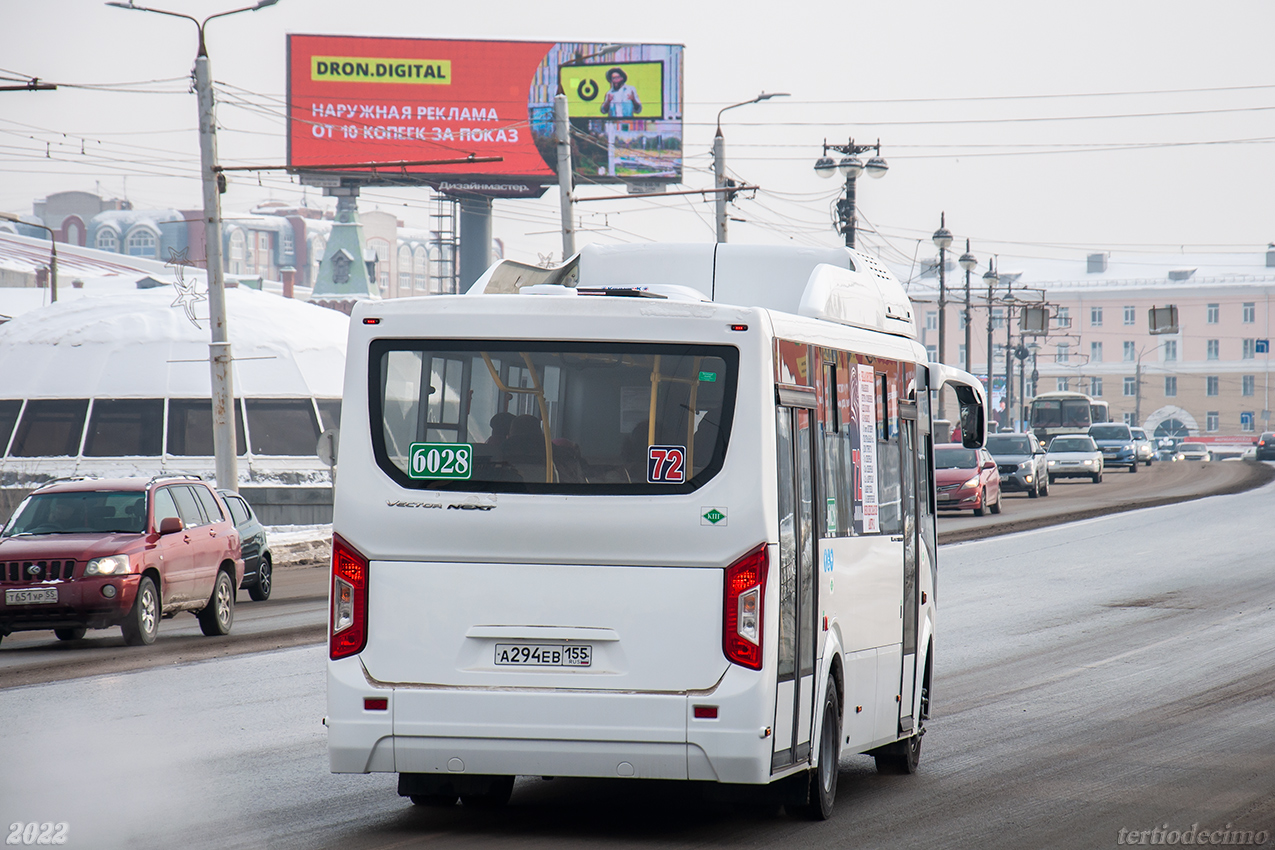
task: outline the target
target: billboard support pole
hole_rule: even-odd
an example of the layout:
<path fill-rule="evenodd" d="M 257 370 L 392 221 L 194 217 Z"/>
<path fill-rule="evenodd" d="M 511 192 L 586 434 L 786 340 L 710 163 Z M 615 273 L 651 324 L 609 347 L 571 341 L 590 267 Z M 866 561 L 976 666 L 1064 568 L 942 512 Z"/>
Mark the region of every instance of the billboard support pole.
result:
<path fill-rule="evenodd" d="M 572 162 L 569 132 L 568 109 L 568 97 L 560 92 L 554 99 L 555 132 L 557 147 L 557 171 L 559 180 L 563 249 L 563 261 L 576 254 L 572 199 Z"/>
<path fill-rule="evenodd" d="M 460 201 L 460 285 L 462 291 L 467 290 L 487 269 L 491 263 L 492 223 L 491 217 L 492 203 L 491 198 L 476 196 L 461 196 Z"/>

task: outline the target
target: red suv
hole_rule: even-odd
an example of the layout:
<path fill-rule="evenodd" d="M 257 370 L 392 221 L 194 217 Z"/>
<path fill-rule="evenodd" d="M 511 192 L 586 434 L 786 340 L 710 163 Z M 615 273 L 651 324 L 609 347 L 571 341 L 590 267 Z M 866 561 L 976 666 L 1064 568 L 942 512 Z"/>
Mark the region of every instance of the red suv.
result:
<path fill-rule="evenodd" d="M 53 629 L 59 640 L 80 640 L 88 630 L 120 626 L 129 645 L 149 645 L 155 640 L 160 620 L 185 610 L 197 614 L 204 635 L 228 635 L 233 622 L 235 593 L 243 578 L 240 539 L 229 513 L 211 486 L 194 476 L 169 476 L 150 479 L 72 479 L 47 484 L 28 495 L 0 533 L 0 638 L 15 631 Z"/>

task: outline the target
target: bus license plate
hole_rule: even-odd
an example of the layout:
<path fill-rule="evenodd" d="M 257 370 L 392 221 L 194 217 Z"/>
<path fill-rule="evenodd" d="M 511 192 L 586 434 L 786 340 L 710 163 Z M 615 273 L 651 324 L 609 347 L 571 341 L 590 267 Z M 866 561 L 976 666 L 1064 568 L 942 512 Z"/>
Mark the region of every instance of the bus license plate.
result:
<path fill-rule="evenodd" d="M 7 605 L 41 604 L 58 603 L 58 591 L 55 587 L 45 589 L 29 589 L 5 590 L 5 601 Z"/>
<path fill-rule="evenodd" d="M 495 649 L 495 664 L 511 666 L 591 667 L 592 645 L 545 645 L 523 644 L 496 644 Z"/>

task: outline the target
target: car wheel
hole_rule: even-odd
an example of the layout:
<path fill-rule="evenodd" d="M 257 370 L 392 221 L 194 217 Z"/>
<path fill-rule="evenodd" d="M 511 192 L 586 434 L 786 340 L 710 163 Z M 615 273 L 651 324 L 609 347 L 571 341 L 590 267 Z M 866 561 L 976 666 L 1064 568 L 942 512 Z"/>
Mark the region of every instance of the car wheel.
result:
<path fill-rule="evenodd" d="M 144 576 L 139 583 L 133 607 L 121 626 L 126 645 L 136 646 L 153 644 L 157 635 L 160 618 L 159 596 L 153 581 L 149 576 Z"/>
<path fill-rule="evenodd" d="M 1048 484 L 1054 484 L 1056 480 L 1055 476 L 1049 474 L 1048 479 Z"/>
<path fill-rule="evenodd" d="M 229 634 L 233 623 L 234 590 L 229 575 L 223 571 L 219 571 L 211 597 L 207 605 L 197 613 L 202 633 L 207 636 L 219 636 Z"/>
<path fill-rule="evenodd" d="M 83 639 L 87 631 L 86 627 L 81 626 L 77 627 L 71 627 L 54 629 L 54 633 L 58 640 L 63 641 L 74 641 Z"/>
<path fill-rule="evenodd" d="M 1093 483 L 1097 484 L 1102 482 L 1102 473 L 1100 472 L 1092 476 Z"/>
<path fill-rule="evenodd" d="M 800 809 L 800 814 L 812 820 L 827 820 L 833 812 L 838 782 L 841 737 L 840 733 L 841 717 L 838 695 L 833 683 L 829 680 L 825 701 L 819 745 L 818 766 L 809 772 L 809 790 L 807 803 Z"/>
<path fill-rule="evenodd" d="M 1029 498 L 1035 499 L 1041 495 L 1041 482 L 1038 476 L 1033 482 L 1033 487 L 1028 493 Z"/>
<path fill-rule="evenodd" d="M 1129 469 L 1130 473 L 1138 473 L 1138 464 L 1135 460 L 1130 466 Z"/>
<path fill-rule="evenodd" d="M 974 508 L 972 513 L 976 517 L 980 517 L 984 516 L 985 512 L 984 506 L 986 505 L 986 493 L 985 490 L 980 492 L 979 501 L 980 507 Z"/>
<path fill-rule="evenodd" d="M 269 554 L 263 554 L 260 561 L 257 580 L 248 587 L 249 596 L 254 601 L 264 601 L 269 598 L 272 586 L 272 564 Z"/>
<path fill-rule="evenodd" d="M 998 493 L 997 500 L 994 504 L 990 506 L 990 510 L 993 515 L 999 515 L 1001 512 L 1001 501 L 1002 497 L 1000 493 Z"/>

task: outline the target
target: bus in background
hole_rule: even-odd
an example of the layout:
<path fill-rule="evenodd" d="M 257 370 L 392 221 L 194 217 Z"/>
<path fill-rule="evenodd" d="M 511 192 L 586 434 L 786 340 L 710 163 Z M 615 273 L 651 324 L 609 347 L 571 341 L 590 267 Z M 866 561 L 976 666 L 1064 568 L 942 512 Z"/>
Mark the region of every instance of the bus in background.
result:
<path fill-rule="evenodd" d="M 1039 394 L 1031 400 L 1029 407 L 1029 427 L 1046 446 L 1053 437 L 1062 434 L 1086 434 L 1090 425 L 1095 422 L 1095 401 L 1089 396 L 1080 392 L 1060 391 Z M 1105 406 L 1106 402 L 1097 402 Z"/>
<path fill-rule="evenodd" d="M 1090 403 L 1092 424 L 1096 424 L 1110 422 L 1109 403 L 1104 400 L 1092 399 Z"/>
<path fill-rule="evenodd" d="M 982 446 L 986 431 L 985 397 L 977 377 L 927 360 L 902 286 L 874 259 L 852 250 L 709 245 L 590 246 L 552 270 L 501 260 L 464 295 L 361 303 L 351 321 L 334 520 L 327 701 L 330 768 L 334 773 L 398 773 L 398 793 L 420 806 L 503 805 L 518 775 L 699 780 L 727 796 L 745 785 L 815 819 L 831 814 L 841 752 L 870 753 L 881 770 L 914 773 L 933 695 L 937 568 L 931 399 L 946 383 L 956 390 L 965 446 Z"/>

